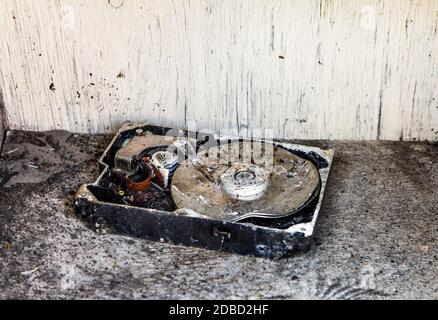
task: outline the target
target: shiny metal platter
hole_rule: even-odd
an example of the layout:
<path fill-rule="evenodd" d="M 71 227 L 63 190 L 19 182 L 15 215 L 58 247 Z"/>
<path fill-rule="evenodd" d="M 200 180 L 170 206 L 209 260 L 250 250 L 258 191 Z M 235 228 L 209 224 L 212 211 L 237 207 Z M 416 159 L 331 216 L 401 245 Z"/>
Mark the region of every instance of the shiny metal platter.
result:
<path fill-rule="evenodd" d="M 311 161 L 302 158 L 276 145 L 264 142 L 240 141 L 236 141 L 220 145 L 199 152 L 195 158 L 189 158 L 183 161 L 174 173 L 171 185 L 171 192 L 177 208 L 189 208 L 209 218 L 235 222 L 250 218 L 281 218 L 294 214 L 311 202 L 319 193 L 321 183 L 318 170 Z"/>

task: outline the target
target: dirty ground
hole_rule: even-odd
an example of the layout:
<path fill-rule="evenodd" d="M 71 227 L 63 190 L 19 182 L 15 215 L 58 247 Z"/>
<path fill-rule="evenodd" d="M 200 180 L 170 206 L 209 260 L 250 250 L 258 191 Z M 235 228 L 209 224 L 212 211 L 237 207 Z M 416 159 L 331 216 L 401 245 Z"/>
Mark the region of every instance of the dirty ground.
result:
<path fill-rule="evenodd" d="M 77 298 L 177 298 L 239 299 L 243 298 L 304 299 L 365 299 L 438 298 L 438 144 L 410 142 L 300 142 L 335 149 L 335 157 L 324 202 L 311 251 L 284 260 L 268 260 L 153 242 L 109 234 L 99 235 L 90 230 L 73 212 L 73 195 L 81 183 L 94 181 L 98 173 L 97 160 L 112 136 L 94 135 L 76 135 L 62 131 L 41 133 L 14 131 L 7 135 L 0 162 L 0 298 L 72 299 Z"/>

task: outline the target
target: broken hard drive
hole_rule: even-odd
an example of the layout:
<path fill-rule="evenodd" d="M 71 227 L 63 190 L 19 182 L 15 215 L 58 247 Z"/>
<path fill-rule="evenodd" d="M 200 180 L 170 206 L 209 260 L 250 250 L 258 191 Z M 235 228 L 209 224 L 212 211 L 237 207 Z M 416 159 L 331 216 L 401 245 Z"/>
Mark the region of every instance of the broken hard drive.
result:
<path fill-rule="evenodd" d="M 232 138 L 197 132 L 139 124 L 126 124 L 118 132 L 99 160 L 101 172 L 95 183 L 82 185 L 76 195 L 75 205 L 78 213 L 99 233 L 110 232 L 153 240 L 263 257 L 274 258 L 290 256 L 294 251 L 308 251 L 318 216 L 333 157 L 333 151 L 293 144 L 263 140 Z"/>

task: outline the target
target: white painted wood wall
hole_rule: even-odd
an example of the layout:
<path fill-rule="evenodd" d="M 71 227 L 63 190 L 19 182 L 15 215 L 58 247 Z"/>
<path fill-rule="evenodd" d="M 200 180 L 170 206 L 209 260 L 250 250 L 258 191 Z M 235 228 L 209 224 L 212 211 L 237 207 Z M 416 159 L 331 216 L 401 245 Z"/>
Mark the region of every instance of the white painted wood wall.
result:
<path fill-rule="evenodd" d="M 65 129 L 77 132 L 111 132 L 127 120 L 184 127 L 191 121 L 197 121 L 197 128 L 238 128 L 243 135 L 252 130 L 262 128 L 273 129 L 276 137 L 283 138 L 438 140 L 438 0 L 150 0 L 0 0 L 0 83 L 6 110 L 6 123 L 9 128 L 34 130 Z"/>

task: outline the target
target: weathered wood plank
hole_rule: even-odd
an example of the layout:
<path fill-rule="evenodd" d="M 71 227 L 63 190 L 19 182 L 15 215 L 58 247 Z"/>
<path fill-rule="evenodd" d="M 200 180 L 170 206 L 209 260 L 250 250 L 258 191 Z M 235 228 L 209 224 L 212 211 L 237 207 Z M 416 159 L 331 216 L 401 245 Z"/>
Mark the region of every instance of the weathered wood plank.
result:
<path fill-rule="evenodd" d="M 3 95 L 1 89 L 0 90 L 0 152 L 1 152 L 4 140 L 5 134 L 4 109 Z"/>
<path fill-rule="evenodd" d="M 4 93 L 7 123 L 10 128 L 39 130 L 64 129 L 80 132 L 111 132 L 126 120 L 150 122 L 154 124 L 185 126 L 196 120 L 198 128 L 238 128 L 242 135 L 256 129 L 273 129 L 275 136 L 280 138 L 331 139 L 421 139 L 438 140 L 438 42 L 437 38 L 438 0 L 393 1 L 295 0 L 285 1 L 261 0 L 213 1 L 209 0 L 181 1 L 66 0 L 50 1 L 4 0 L 0 9 L 0 27 L 3 38 L 0 44 L 0 85 Z"/>

